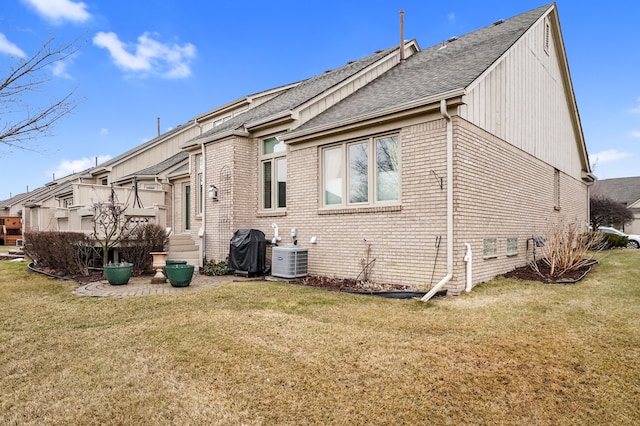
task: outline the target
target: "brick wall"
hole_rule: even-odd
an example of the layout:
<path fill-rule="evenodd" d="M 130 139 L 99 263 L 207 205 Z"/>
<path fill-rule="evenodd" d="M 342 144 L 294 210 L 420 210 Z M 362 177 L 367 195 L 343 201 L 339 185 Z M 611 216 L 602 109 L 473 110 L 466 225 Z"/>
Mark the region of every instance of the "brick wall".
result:
<path fill-rule="evenodd" d="M 459 118 L 454 118 L 454 171 L 456 182 L 454 206 L 455 246 L 455 271 L 463 271 L 465 266 L 463 260 L 465 242 L 470 243 L 473 251 L 473 283 L 483 282 L 495 276 L 527 263 L 527 239 L 533 236 L 544 235 L 550 227 L 563 221 L 587 224 L 588 198 L 586 185 L 560 171 L 560 210 L 555 208 L 554 190 L 555 168 Z M 483 242 L 485 238 L 497 238 L 497 257 L 483 258 Z M 511 237 L 518 237 L 517 255 L 507 255 L 507 239 Z M 463 279 L 458 279 L 449 289 L 453 292 L 463 291 Z"/>
<path fill-rule="evenodd" d="M 214 183 L 221 191 L 219 202 L 205 199 L 207 220 L 206 255 L 208 259 L 222 260 L 227 257 L 229 238 L 237 228 L 261 229 L 269 240 L 273 237 L 272 222 L 278 226 L 282 244 L 290 243 L 289 229 L 297 227 L 299 245 L 309 249 L 309 273 L 318 275 L 355 278 L 362 272 L 362 261 L 370 247 L 369 261 L 374 259 L 371 280 L 382 283 L 401 283 L 425 291 L 446 275 L 446 120 L 437 120 L 405 126 L 400 130 L 402 183 L 401 206 L 330 211 L 320 209 L 320 146 L 297 147 L 287 153 L 287 215 L 258 213 L 258 144 L 256 140 L 236 137 L 207 146 L 205 188 Z M 587 186 L 564 174 L 560 174 L 560 211 L 554 208 L 554 168 L 461 119 L 454 116 L 454 275 L 447 287 L 452 294 L 463 291 L 465 283 L 465 242 L 471 244 L 473 251 L 473 282 L 480 283 L 526 262 L 526 240 L 533 235 L 543 235 L 550 224 L 565 220 L 587 221 Z M 497 255 L 490 259 L 483 259 L 482 251 L 484 238 L 497 238 Z M 506 238 L 518 237 L 517 255 L 506 256 Z M 224 170 L 230 173 L 227 189 L 221 181 Z M 314 236 L 318 239 L 315 245 L 308 240 Z"/>

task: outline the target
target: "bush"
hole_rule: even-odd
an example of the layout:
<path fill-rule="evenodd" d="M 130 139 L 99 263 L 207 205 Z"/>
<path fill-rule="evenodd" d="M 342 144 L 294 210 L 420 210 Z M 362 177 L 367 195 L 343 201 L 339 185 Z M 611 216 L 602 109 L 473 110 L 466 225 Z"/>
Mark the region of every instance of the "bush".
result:
<path fill-rule="evenodd" d="M 92 259 L 96 256 L 95 243 L 92 237 L 83 233 L 68 232 L 38 231 L 30 231 L 24 233 L 24 249 L 25 253 L 34 263 L 38 267 L 44 267 L 52 270 L 57 274 L 64 276 L 85 275 L 89 275 L 89 265 Z"/>
<path fill-rule="evenodd" d="M 551 277 L 559 277 L 568 272 L 578 270 L 587 265 L 593 263 L 593 251 L 603 248 L 603 238 L 602 233 L 596 232 L 583 232 L 583 227 L 575 223 L 565 223 L 563 222 L 550 229 L 546 235 L 545 244 L 539 249 L 542 253 L 542 257 L 541 261 L 549 267 Z M 535 262 L 531 262 L 531 267 L 540 274 L 539 265 Z"/>
<path fill-rule="evenodd" d="M 120 248 L 121 257 L 127 261 L 133 264 L 132 275 L 140 275 L 153 270 L 152 265 L 153 260 L 150 252 L 160 252 L 165 251 L 169 241 L 169 237 L 162 226 L 155 224 L 143 224 L 135 227 L 131 231 L 121 243 Z"/>
<path fill-rule="evenodd" d="M 227 275 L 231 273 L 228 263 L 228 259 L 223 261 L 217 262 L 217 263 L 213 260 L 205 262 L 203 267 L 200 272 L 205 275 L 212 276 L 216 276 Z"/>
<path fill-rule="evenodd" d="M 626 247 L 628 243 L 628 237 L 614 234 L 606 233 L 600 233 L 602 234 L 605 247 L 609 249 L 620 247 Z"/>

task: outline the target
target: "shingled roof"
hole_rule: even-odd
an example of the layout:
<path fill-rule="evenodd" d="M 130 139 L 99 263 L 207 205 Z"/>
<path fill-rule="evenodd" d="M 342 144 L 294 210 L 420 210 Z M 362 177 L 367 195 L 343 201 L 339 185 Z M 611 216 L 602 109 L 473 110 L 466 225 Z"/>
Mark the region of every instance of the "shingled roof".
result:
<path fill-rule="evenodd" d="M 166 159 L 159 163 L 136 172 L 122 177 L 122 178 L 117 179 L 117 182 L 130 180 L 136 177 L 143 177 L 156 176 L 161 174 L 175 167 L 184 161 L 188 159 L 189 153 L 185 151 L 181 151 Z"/>
<path fill-rule="evenodd" d="M 354 61 L 335 69 L 326 72 L 303 81 L 299 84 L 289 89 L 272 99 L 256 107 L 238 115 L 195 138 L 187 142 L 183 147 L 187 147 L 198 144 L 203 139 L 207 139 L 224 132 L 243 128 L 246 124 L 277 115 L 284 112 L 290 111 L 338 84 L 389 54 L 399 47 L 395 46 L 377 52 L 364 58 Z"/>
<path fill-rule="evenodd" d="M 639 201 L 640 201 L 640 177 L 626 177 L 624 178 L 617 178 L 598 180 L 595 182 L 591 190 L 591 194 L 594 196 L 602 196 L 627 205 L 630 206 Z"/>
<path fill-rule="evenodd" d="M 404 64 L 398 65 L 345 99 L 296 129 L 300 131 L 350 121 L 360 116 L 372 114 L 415 101 L 465 89 L 496 61 L 538 20 L 546 13 L 553 4 L 548 4 L 472 32 L 425 49 L 409 57 Z"/>

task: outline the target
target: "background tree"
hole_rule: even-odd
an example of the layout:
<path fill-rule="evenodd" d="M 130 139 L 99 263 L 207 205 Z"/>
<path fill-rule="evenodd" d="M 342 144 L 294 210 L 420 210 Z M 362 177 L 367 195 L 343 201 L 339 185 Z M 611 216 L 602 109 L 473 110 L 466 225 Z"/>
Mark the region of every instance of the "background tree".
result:
<path fill-rule="evenodd" d="M 4 78 L 0 76 L 0 142 L 6 146 L 27 149 L 24 145 L 25 141 L 48 135 L 53 124 L 74 109 L 78 103 L 74 100 L 74 90 L 44 106 L 35 106 L 28 95 L 34 92 L 42 91 L 50 79 L 42 74 L 47 70 L 52 70 L 56 66 L 62 63 L 79 49 L 74 42 L 60 46 L 53 46 L 54 38 L 50 38 L 42 44 L 41 48 L 31 57 L 20 58 L 15 66 L 10 67 L 9 72 Z"/>
<path fill-rule="evenodd" d="M 593 230 L 597 230 L 599 226 L 616 226 L 621 228 L 626 224 L 634 220 L 633 213 L 624 204 L 603 196 L 592 196 L 590 199 L 590 221 Z"/>

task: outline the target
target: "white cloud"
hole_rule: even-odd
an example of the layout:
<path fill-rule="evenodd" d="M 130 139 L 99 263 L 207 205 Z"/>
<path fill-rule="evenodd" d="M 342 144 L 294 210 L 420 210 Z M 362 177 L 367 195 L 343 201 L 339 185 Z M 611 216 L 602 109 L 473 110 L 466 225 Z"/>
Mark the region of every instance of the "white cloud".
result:
<path fill-rule="evenodd" d="M 456 17 L 455 13 L 451 12 L 450 12 L 447 17 L 449 22 L 451 23 L 455 23 L 456 19 Z"/>
<path fill-rule="evenodd" d="M 633 114 L 640 114 L 640 98 L 638 98 L 637 101 L 638 104 L 634 107 L 630 109 L 630 112 Z"/>
<path fill-rule="evenodd" d="M 56 179 L 59 178 L 94 167 L 96 164 L 96 158 L 84 158 L 73 160 L 62 160 L 53 170 L 49 170 L 45 173 L 49 176 L 55 175 Z M 97 157 L 98 164 L 100 164 L 111 159 L 111 155 L 101 155 Z"/>
<path fill-rule="evenodd" d="M 71 79 L 70 73 L 69 75 L 67 71 L 66 71 L 68 63 L 61 61 L 57 61 L 52 64 L 52 71 L 54 75 L 54 76 L 61 77 L 67 79 Z"/>
<path fill-rule="evenodd" d="M 126 71 L 138 72 L 143 75 L 154 74 L 169 78 L 183 78 L 191 75 L 189 64 L 196 54 L 196 49 L 193 44 L 187 43 L 182 46 L 175 44 L 171 45 L 162 43 L 151 37 L 156 34 L 145 33 L 139 37 L 136 45 L 128 45 L 119 40 L 117 34 L 100 32 L 94 36 L 93 43 L 97 46 L 108 50 L 116 66 Z"/>
<path fill-rule="evenodd" d="M 632 138 L 640 138 L 640 130 L 632 130 L 634 131 L 630 131 L 629 134 Z"/>
<path fill-rule="evenodd" d="M 100 135 L 107 135 L 109 132 L 107 128 L 101 128 L 100 131 Z"/>
<path fill-rule="evenodd" d="M 84 23 L 92 17 L 86 10 L 87 6 L 84 2 L 76 2 L 69 0 L 21 0 L 26 4 L 32 7 L 39 14 L 45 18 L 57 24 L 61 24 L 65 21 L 71 21 L 77 23 Z"/>
<path fill-rule="evenodd" d="M 0 33 L 0 53 L 4 53 L 10 55 L 17 56 L 21 58 L 25 58 L 26 54 L 16 45 L 8 40 L 4 34 Z"/>
<path fill-rule="evenodd" d="M 592 169 L 598 164 L 606 162 L 610 162 L 620 160 L 632 155 L 629 153 L 621 152 L 614 149 L 610 149 L 612 150 L 607 150 L 596 153 L 590 156 L 592 163 Z"/>

